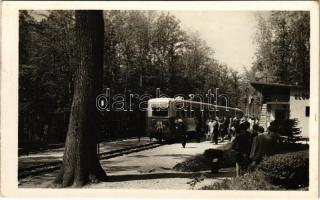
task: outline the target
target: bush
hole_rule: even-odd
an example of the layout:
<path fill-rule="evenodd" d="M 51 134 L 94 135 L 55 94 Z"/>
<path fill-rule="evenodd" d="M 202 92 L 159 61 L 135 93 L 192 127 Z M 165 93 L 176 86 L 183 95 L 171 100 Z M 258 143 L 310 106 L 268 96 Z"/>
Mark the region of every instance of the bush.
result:
<path fill-rule="evenodd" d="M 205 150 L 203 154 L 201 154 L 194 156 L 183 162 L 179 163 L 173 167 L 174 170 L 186 172 L 194 172 L 198 171 L 211 170 L 215 173 L 219 168 L 223 168 L 234 167 L 235 165 L 235 155 L 233 151 L 229 148 L 225 149 L 209 149 Z M 215 163 L 212 162 L 214 158 L 218 158 L 219 160 L 219 166 L 215 166 Z"/>
<path fill-rule="evenodd" d="M 295 189 L 304 187 L 308 186 L 309 178 L 309 151 L 300 151 L 296 152 L 281 154 L 279 154 L 264 158 L 260 164 L 258 165 L 258 169 L 264 172 L 265 175 L 270 178 L 271 183 L 276 185 L 280 185 L 287 189 Z"/>
<path fill-rule="evenodd" d="M 279 127 L 279 131 L 281 135 L 286 136 L 288 141 L 291 141 L 300 136 L 297 136 L 301 134 L 301 131 L 299 127 L 298 129 L 298 123 L 299 123 L 298 119 L 294 118 L 296 119 L 290 119 L 279 122 L 275 122 L 277 123 Z"/>
<path fill-rule="evenodd" d="M 277 190 L 282 189 L 278 186 L 272 185 L 268 180 L 266 176 L 262 172 L 258 171 L 254 171 L 254 172 L 246 174 L 242 176 L 237 177 L 230 179 L 225 179 L 220 182 L 216 182 L 211 185 L 202 187 L 201 189 L 206 190 Z"/>
<path fill-rule="evenodd" d="M 199 171 L 208 170 L 210 169 L 210 162 L 201 154 L 200 154 L 192 157 L 183 162 L 176 164 L 173 168 L 174 170 L 186 172 L 195 172 Z"/>

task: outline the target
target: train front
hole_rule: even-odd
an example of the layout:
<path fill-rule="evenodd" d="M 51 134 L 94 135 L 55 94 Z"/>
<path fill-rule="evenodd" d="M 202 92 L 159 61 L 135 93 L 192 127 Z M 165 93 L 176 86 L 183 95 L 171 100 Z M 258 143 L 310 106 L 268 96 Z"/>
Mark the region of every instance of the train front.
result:
<path fill-rule="evenodd" d="M 173 111 L 170 105 L 170 98 L 154 98 L 156 99 L 151 99 L 148 101 L 148 105 L 146 131 L 150 139 L 154 138 L 160 141 L 165 140 L 170 140 L 174 139 L 174 122 Z"/>

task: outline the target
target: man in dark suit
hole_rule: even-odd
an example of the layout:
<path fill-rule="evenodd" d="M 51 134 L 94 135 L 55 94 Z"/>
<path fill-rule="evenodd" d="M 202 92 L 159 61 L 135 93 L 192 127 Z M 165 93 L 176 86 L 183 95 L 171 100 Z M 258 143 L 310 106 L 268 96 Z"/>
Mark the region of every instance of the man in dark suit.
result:
<path fill-rule="evenodd" d="M 236 135 L 235 139 L 233 140 L 232 147 L 236 154 L 236 175 L 239 176 L 241 172 L 246 170 L 250 162 L 249 155 L 250 155 L 252 138 L 251 139 L 250 128 L 250 124 L 246 120 L 242 120 L 242 122 L 240 125 L 239 129 L 240 133 Z"/>

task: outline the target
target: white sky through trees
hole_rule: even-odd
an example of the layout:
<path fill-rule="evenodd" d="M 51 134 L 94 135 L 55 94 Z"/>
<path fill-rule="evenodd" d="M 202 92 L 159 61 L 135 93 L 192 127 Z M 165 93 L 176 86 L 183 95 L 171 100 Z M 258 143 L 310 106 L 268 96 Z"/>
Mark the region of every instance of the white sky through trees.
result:
<path fill-rule="evenodd" d="M 201 39 L 205 40 L 208 46 L 212 48 L 215 52 L 214 58 L 220 62 L 229 65 L 227 66 L 241 72 L 243 72 L 243 67 L 248 69 L 251 67 L 253 60 L 256 46 L 255 45 L 254 38 L 257 26 L 257 21 L 256 14 L 266 15 L 270 12 L 239 11 L 171 11 L 171 13 L 177 17 L 181 22 L 181 27 L 189 32 L 198 32 Z"/>
<path fill-rule="evenodd" d="M 261 12 L 253 11 L 171 11 L 169 12 L 177 17 L 181 22 L 181 27 L 189 33 L 197 33 L 215 53 L 213 57 L 220 62 L 226 64 L 231 68 L 240 72 L 243 72 L 243 67 L 248 69 L 251 68 L 254 57 L 255 49 L 256 47 L 254 39 L 257 26 L 257 20 L 256 15 L 268 16 L 271 13 L 266 11 Z M 47 14 L 47 11 L 42 11 L 38 10 L 32 14 L 37 20 L 41 20 L 43 18 L 42 14 Z"/>

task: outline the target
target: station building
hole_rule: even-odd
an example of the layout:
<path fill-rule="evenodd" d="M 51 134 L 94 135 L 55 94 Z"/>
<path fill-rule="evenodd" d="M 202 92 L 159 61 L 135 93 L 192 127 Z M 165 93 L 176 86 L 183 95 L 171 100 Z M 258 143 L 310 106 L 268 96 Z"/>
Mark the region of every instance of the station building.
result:
<path fill-rule="evenodd" d="M 309 132 L 309 117 L 310 113 L 309 96 L 309 90 L 304 87 L 294 85 L 290 85 L 273 83 L 251 82 L 251 84 L 259 94 L 261 100 L 261 104 L 259 116 L 259 124 L 265 128 L 265 130 L 269 126 L 271 121 L 276 120 L 280 121 L 290 119 L 297 119 L 298 123 L 297 128 L 300 128 L 301 132 L 301 136 L 304 138 L 308 138 Z"/>

